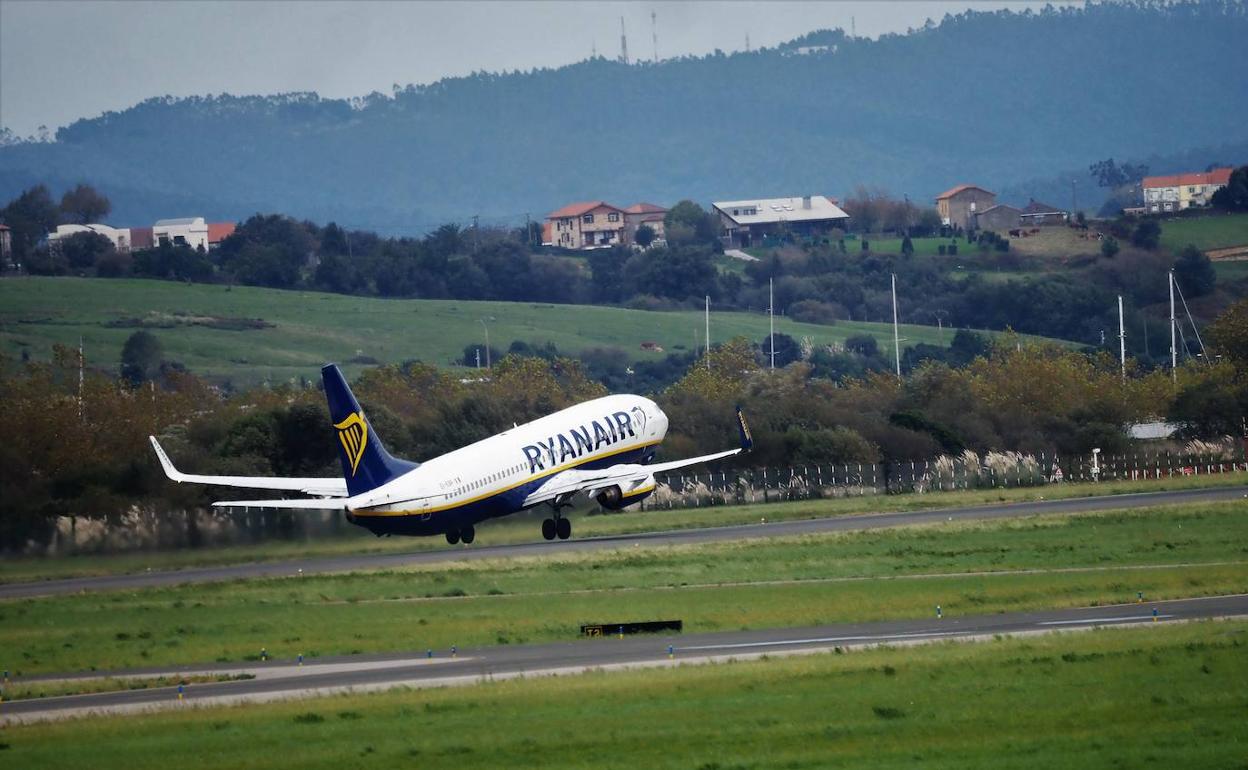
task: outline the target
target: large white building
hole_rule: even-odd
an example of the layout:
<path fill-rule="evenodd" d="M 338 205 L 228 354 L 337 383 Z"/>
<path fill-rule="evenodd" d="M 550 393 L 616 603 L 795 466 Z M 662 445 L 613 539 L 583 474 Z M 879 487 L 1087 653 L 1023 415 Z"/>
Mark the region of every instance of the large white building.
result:
<path fill-rule="evenodd" d="M 843 228 L 850 216 L 826 196 L 815 195 L 802 197 L 714 202 L 713 207 L 720 219 L 721 235 L 730 245 L 746 247 L 759 243 L 764 236 L 786 232 L 795 236 L 810 237 L 826 233 L 838 227 Z"/>
<path fill-rule="evenodd" d="M 203 217 L 182 218 L 158 220 L 153 227 L 153 239 L 154 245 L 159 246 L 166 244 L 177 245 L 185 245 L 195 249 L 209 250 L 209 227 Z"/>
<path fill-rule="evenodd" d="M 112 244 L 114 249 L 120 252 L 127 252 L 131 250 L 132 244 L 130 228 L 114 228 L 110 226 L 101 224 L 67 224 L 57 226 L 56 231 L 48 235 L 49 245 L 53 248 L 57 248 L 60 240 L 81 232 L 93 232 L 107 238 Z"/>

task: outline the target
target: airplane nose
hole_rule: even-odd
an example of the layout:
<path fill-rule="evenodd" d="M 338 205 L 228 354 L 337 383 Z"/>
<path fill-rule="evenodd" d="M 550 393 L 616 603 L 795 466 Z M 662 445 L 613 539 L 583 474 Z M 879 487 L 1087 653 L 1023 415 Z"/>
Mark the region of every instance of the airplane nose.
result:
<path fill-rule="evenodd" d="M 658 438 L 661 439 L 665 436 L 669 426 L 669 421 L 667 415 L 656 405 L 654 408 L 656 432 Z"/>

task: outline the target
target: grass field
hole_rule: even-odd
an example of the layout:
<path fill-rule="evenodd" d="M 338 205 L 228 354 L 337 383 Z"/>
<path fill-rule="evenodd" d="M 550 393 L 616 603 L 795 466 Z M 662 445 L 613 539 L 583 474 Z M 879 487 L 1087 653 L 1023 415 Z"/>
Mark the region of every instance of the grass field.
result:
<path fill-rule="evenodd" d="M 0 668 L 30 674 L 255 659 L 262 646 L 277 658 L 569 640 L 583 622 L 680 618 L 690 632 L 922 617 L 941 604 L 946 616 L 1133 601 L 1138 591 L 1151 599 L 1248 592 L 1248 521 L 1239 502 L 967 524 L 952 524 L 773 540 L 659 548 L 460 563 L 377 572 L 255 580 L 121 592 L 16 600 L 0 603 Z"/>
<path fill-rule="evenodd" d="M 6 766 L 26 768 L 286 768 L 426 767 L 431 768 L 592 768 L 628 766 L 693 769 L 981 767 L 989 768 L 1238 767 L 1244 762 L 1248 624 L 1240 620 L 1111 629 L 969 644 L 952 643 L 643 671 L 486 683 L 469 688 L 397 690 L 375 695 L 347 695 L 276 704 L 177 710 L 144 716 L 81 719 L 7 728 L 0 736 Z"/>
<path fill-rule="evenodd" d="M 797 501 L 759 505 L 661 511 L 628 511 L 599 516 L 573 516 L 576 537 L 631 534 L 663 530 L 759 523 L 762 518 L 772 522 L 881 512 L 926 510 L 945 507 L 1186 489 L 1232 486 L 1248 483 L 1248 474 L 1233 473 L 1213 476 L 1190 476 L 1148 481 L 1066 484 L 1006 489 L 990 489 Z M 49 558 L 6 558 L 0 562 L 0 583 L 119 574 L 325 556 L 374 553 L 398 553 L 447 548 L 441 537 L 378 539 L 360 528 L 348 527 L 344 536 L 294 541 L 270 541 L 263 544 L 108 555 L 87 554 Z M 480 525 L 476 542 L 483 544 L 529 543 L 538 539 L 543 511 L 488 521 Z"/>
<path fill-rule="evenodd" d="M 1203 251 L 1242 245 L 1248 245 L 1248 214 L 1217 214 L 1206 217 L 1166 220 L 1162 222 L 1162 232 L 1161 241 L 1163 246 L 1177 253 L 1190 244 Z"/>
<path fill-rule="evenodd" d="M 0 279 L 0 350 L 16 358 L 24 348 L 37 358 L 47 358 L 52 343 L 77 346 L 82 339 L 90 365 L 115 368 L 125 339 L 139 326 L 152 330 L 161 340 L 168 358 L 179 361 L 198 374 L 244 381 L 284 381 L 301 376 L 314 380 L 322 363 L 336 360 L 354 374 L 364 361 L 396 362 L 416 358 L 447 367 L 458 361 L 466 345 L 483 342 L 482 318 L 486 321 L 493 346 L 503 350 L 515 339 L 536 343 L 552 342 L 562 351 L 573 353 L 592 347 L 619 347 L 638 360 L 660 358 L 666 354 L 640 350 L 642 341 L 655 341 L 668 352 L 699 346 L 704 322 L 700 312 L 651 312 L 606 307 L 442 300 L 383 300 L 322 293 L 154 281 L 33 277 Z M 830 326 L 806 324 L 777 317 L 775 330 L 799 338 L 809 336 L 818 344 L 839 342 L 854 334 L 869 334 L 891 344 L 891 325 L 846 321 Z M 765 315 L 712 312 L 712 342 L 741 335 L 758 341 L 769 329 Z M 926 326 L 902 325 L 901 334 L 910 343 L 948 344 L 954 332 Z"/>

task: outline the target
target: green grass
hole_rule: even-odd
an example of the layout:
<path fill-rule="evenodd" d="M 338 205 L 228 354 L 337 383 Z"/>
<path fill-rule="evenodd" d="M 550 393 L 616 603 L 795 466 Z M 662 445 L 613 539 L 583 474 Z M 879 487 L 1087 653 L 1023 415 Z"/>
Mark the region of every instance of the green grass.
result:
<path fill-rule="evenodd" d="M 1161 244 L 1176 254 L 1188 245 L 1194 245 L 1202 251 L 1244 245 L 1248 245 L 1248 214 L 1234 214 L 1228 215 L 1216 214 L 1205 217 L 1177 219 L 1162 221 Z"/>
<path fill-rule="evenodd" d="M 1213 265 L 1217 275 L 1218 283 L 1225 284 L 1231 282 L 1236 282 L 1248 279 L 1248 260 L 1238 260 L 1234 261 L 1214 261 Z"/>
<path fill-rule="evenodd" d="M 424 768 L 593 768 L 631 766 L 689 770 L 853 767 L 866 768 L 958 767 L 963 768 L 1239 767 L 1245 756 L 1244 712 L 1248 707 L 1248 622 L 1213 621 L 1069 633 L 968 644 L 948 643 L 698 666 L 485 683 L 465 688 L 398 690 L 372 695 L 346 695 L 274 704 L 175 710 L 140 716 L 102 717 L 11 727 L 0 735 L 6 767 L 67 769 L 330 768 L 418 766 Z"/>
<path fill-rule="evenodd" d="M 256 678 L 251 674 L 198 674 L 177 676 L 64 679 L 14 683 L 3 689 L 4 700 L 22 700 L 97 693 L 149 689 L 194 684 L 249 680 Z"/>
<path fill-rule="evenodd" d="M 475 561 L 378 572 L 270 579 L 0 602 L 0 666 L 23 675 L 254 659 L 262 647 L 278 658 L 568 640 L 574 638 L 581 623 L 680 618 L 691 632 L 923 617 L 939 603 L 947 616 L 1133 601 L 1140 590 L 1150 600 L 1248 591 L 1248 520 L 1238 502 L 970 524 L 950 524 L 762 541 L 638 549 L 626 545 L 612 552 Z"/>
<path fill-rule="evenodd" d="M 36 358 L 47 358 L 52 342 L 76 346 L 82 338 L 90 366 L 115 368 L 123 343 L 135 328 L 109 326 L 130 319 L 175 326 L 151 329 L 161 340 L 168 358 L 182 362 L 194 373 L 240 382 L 285 381 L 302 376 L 314 380 L 322 363 L 335 361 L 358 373 L 363 357 L 383 362 L 419 359 L 447 367 L 458 361 L 465 346 L 483 341 L 482 319 L 486 319 L 492 344 L 501 350 L 517 339 L 535 343 L 553 342 L 561 351 L 575 353 L 590 347 L 618 346 L 638 360 L 654 360 L 666 354 L 640 350 L 642 341 L 658 342 L 667 352 L 691 348 L 702 337 L 703 321 L 701 312 L 652 312 L 605 307 L 443 300 L 383 300 L 322 293 L 154 281 L 34 277 L 0 279 L 0 351 L 15 357 L 25 348 Z M 776 331 L 799 338 L 809 336 L 818 344 L 840 342 L 853 334 L 869 334 L 884 342 L 891 341 L 891 325 L 847 321 L 828 326 L 776 319 Z M 757 341 L 767 335 L 767 318 L 760 314 L 713 312 L 710 325 L 713 342 L 741 335 Z M 901 333 L 908 343 L 947 344 L 950 335 L 930 326 L 903 325 Z M 202 325 L 203 319 L 261 319 L 271 327 L 237 330 Z"/>
<path fill-rule="evenodd" d="M 764 519 L 771 522 L 883 512 L 910 511 L 1005 502 L 1019 502 L 1159 491 L 1234 486 L 1248 483 L 1248 473 L 1231 473 L 1213 476 L 1178 476 L 1161 480 L 1063 484 L 1034 487 L 935 492 L 931 493 L 807 500 L 759 505 L 714 507 L 664 511 L 628 511 L 606 515 L 573 516 L 575 537 L 586 537 L 632 534 L 665 530 L 758 523 Z M 414 552 L 447 547 L 441 537 L 379 539 L 361 529 L 348 528 L 344 536 L 294 541 L 273 541 L 255 545 L 104 555 L 89 554 L 44 558 L 6 558 L 0 562 L 0 583 L 134 573 L 152 570 L 169 570 L 336 555 Z M 505 544 L 537 541 L 544 512 L 518 514 L 481 524 L 476 538 L 479 544 Z"/>

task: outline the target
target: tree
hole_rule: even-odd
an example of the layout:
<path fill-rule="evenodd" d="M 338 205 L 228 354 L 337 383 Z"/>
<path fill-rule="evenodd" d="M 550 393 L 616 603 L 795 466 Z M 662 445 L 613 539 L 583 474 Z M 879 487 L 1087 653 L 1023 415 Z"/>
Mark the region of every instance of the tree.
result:
<path fill-rule="evenodd" d="M 14 261 L 23 262 L 45 236 L 56 227 L 59 217 L 59 209 L 53 201 L 47 187 L 41 184 L 28 189 L 7 204 L 0 212 L 0 221 L 11 228 L 11 245 Z"/>
<path fill-rule="evenodd" d="M 136 386 L 154 378 L 159 372 L 162 361 L 163 352 L 161 344 L 156 336 L 145 330 L 139 330 L 130 335 L 125 342 L 121 355 L 121 377 L 131 384 Z"/>
<path fill-rule="evenodd" d="M 673 243 L 678 240 L 701 243 L 718 243 L 717 233 L 718 229 L 716 217 L 706 211 L 695 202 L 687 199 L 676 203 L 665 215 L 665 231 L 668 235 L 668 241 Z"/>
<path fill-rule="evenodd" d="M 1241 367 L 1248 365 L 1248 299 L 1242 299 L 1234 304 L 1218 317 L 1209 327 L 1209 335 L 1216 351 Z"/>
<path fill-rule="evenodd" d="M 1232 172 L 1228 184 L 1215 192 L 1211 199 L 1211 204 L 1216 208 L 1226 211 L 1237 211 L 1241 212 L 1248 211 L 1248 166 L 1241 166 Z"/>
<path fill-rule="evenodd" d="M 1131 236 L 1131 241 L 1134 246 L 1141 248 L 1152 250 L 1158 247 L 1160 241 L 1161 231 L 1161 227 L 1155 220 L 1149 219 L 1145 219 L 1136 226 Z"/>
<path fill-rule="evenodd" d="M 1117 255 L 1120 250 L 1119 242 L 1114 237 L 1106 237 L 1101 243 L 1101 255 L 1111 259 Z"/>
<path fill-rule="evenodd" d="M 775 358 L 775 364 L 777 368 L 782 368 L 795 361 L 801 360 L 802 356 L 801 345 L 789 335 L 776 332 L 774 336 Z M 772 334 L 760 340 L 759 349 L 765 366 L 770 366 L 772 349 Z"/>
<path fill-rule="evenodd" d="M 1140 182 L 1148 173 L 1149 167 L 1145 164 L 1134 165 L 1126 163 L 1120 165 L 1116 164 L 1113 157 L 1105 160 L 1094 163 L 1089 166 L 1089 173 L 1101 187 L 1115 188 Z"/>
<path fill-rule="evenodd" d="M 877 356 L 879 353 L 879 348 L 877 340 L 873 337 L 869 335 L 852 335 L 845 340 L 844 347 L 846 351 L 858 354 L 868 358 Z"/>
<path fill-rule="evenodd" d="M 656 235 L 655 229 L 646 223 L 638 227 L 634 235 L 634 239 L 637 244 L 643 248 L 648 248 L 655 239 Z"/>
<path fill-rule="evenodd" d="M 901 253 L 908 257 L 914 255 L 914 246 L 908 233 L 903 239 L 901 246 Z"/>
<path fill-rule="evenodd" d="M 114 251 L 112 243 L 107 237 L 95 232 L 86 231 L 74 233 L 58 241 L 57 246 L 71 268 L 82 270 L 94 267 L 98 260 Z"/>
<path fill-rule="evenodd" d="M 1188 245 L 1183 251 L 1174 264 L 1174 270 L 1175 278 L 1188 297 L 1201 296 L 1212 292 L 1215 286 L 1217 275 L 1208 256 L 1192 245 Z"/>
<path fill-rule="evenodd" d="M 92 186 L 80 183 L 73 189 L 64 194 L 60 203 L 60 210 L 66 220 L 74 223 L 83 224 L 98 222 L 109 214 L 111 210 L 111 203 L 108 198 L 97 191 Z"/>

